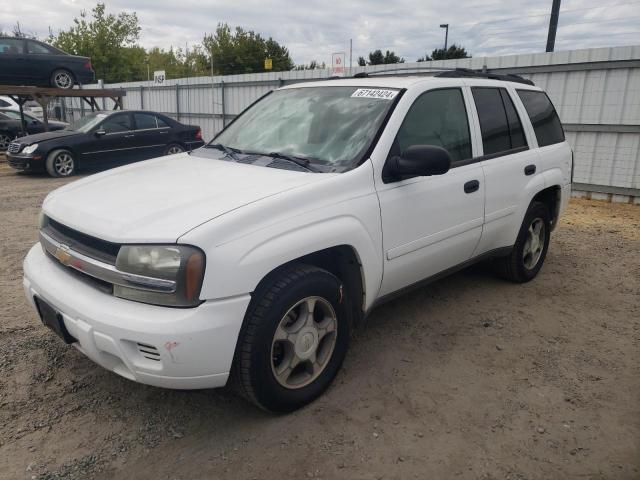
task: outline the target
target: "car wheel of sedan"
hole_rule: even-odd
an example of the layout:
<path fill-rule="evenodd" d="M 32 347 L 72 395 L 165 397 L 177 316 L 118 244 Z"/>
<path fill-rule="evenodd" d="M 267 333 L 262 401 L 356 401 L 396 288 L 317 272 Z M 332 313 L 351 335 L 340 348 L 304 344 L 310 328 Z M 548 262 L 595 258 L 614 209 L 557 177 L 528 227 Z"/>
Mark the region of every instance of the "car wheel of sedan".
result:
<path fill-rule="evenodd" d="M 74 79 L 72 74 L 68 70 L 60 69 L 53 72 L 51 79 L 51 83 L 52 87 L 56 88 L 65 89 L 69 89 L 73 88 L 74 84 Z"/>
<path fill-rule="evenodd" d="M 350 334 L 350 312 L 349 303 L 341 281 L 327 271 L 310 265 L 298 264 L 272 274 L 263 281 L 253 295 L 238 342 L 232 375 L 234 384 L 241 395 L 263 409 L 276 412 L 289 412 L 308 404 L 319 396 L 331 383 L 342 363 L 347 351 Z"/>
<path fill-rule="evenodd" d="M 46 162 L 46 171 L 53 177 L 67 177 L 73 175 L 76 170 L 76 163 L 73 154 L 67 150 L 53 150 L 48 156 Z"/>
<path fill-rule="evenodd" d="M 12 140 L 11 136 L 4 132 L 0 132 L 0 151 L 6 151 L 8 148 Z"/>
<path fill-rule="evenodd" d="M 165 155 L 172 155 L 184 152 L 184 148 L 181 145 L 177 144 L 171 144 L 166 147 L 165 151 Z"/>

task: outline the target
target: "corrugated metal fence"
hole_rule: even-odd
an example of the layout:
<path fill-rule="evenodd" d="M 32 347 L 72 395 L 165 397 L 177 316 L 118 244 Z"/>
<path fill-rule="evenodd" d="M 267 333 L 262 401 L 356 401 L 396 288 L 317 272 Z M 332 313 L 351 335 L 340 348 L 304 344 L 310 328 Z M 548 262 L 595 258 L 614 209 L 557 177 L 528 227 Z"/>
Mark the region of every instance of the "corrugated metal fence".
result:
<path fill-rule="evenodd" d="M 614 195 L 618 198 L 640 197 L 640 46 L 629 46 L 495 57 L 484 57 L 423 63 L 412 63 L 352 68 L 351 74 L 363 71 L 382 71 L 395 68 L 445 67 L 486 68 L 495 73 L 516 73 L 530 79 L 548 92 L 559 112 L 575 154 L 575 189 Z M 191 78 L 167 80 L 163 86 L 153 86 L 150 81 L 108 85 L 109 88 L 123 88 L 126 92 L 124 104 L 127 109 L 146 109 L 164 113 L 184 123 L 200 125 L 206 139 L 212 138 L 225 124 L 258 98 L 269 91 L 283 85 L 326 78 L 331 74 L 328 70 L 299 71 Z M 82 109 L 78 101 L 71 105 L 67 99 L 67 111 L 73 116 L 82 115 Z M 112 108 L 111 100 L 105 100 L 104 108 Z M 98 85 L 89 85 L 84 88 L 98 88 Z M 407 69 L 403 74 L 413 72 Z"/>

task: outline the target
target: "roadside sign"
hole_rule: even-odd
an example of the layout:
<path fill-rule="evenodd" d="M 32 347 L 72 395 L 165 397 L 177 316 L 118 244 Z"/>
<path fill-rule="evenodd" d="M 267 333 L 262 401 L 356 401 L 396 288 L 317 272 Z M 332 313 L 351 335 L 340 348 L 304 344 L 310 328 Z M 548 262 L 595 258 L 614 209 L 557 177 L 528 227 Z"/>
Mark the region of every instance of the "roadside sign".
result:
<path fill-rule="evenodd" d="M 264 66 L 265 70 L 271 70 L 273 67 L 273 63 L 271 58 L 266 58 L 264 61 Z"/>
<path fill-rule="evenodd" d="M 154 71 L 154 85 L 160 86 L 163 85 L 166 78 L 165 71 L 163 70 L 161 71 Z"/>
<path fill-rule="evenodd" d="M 345 76 L 345 55 L 344 51 L 339 53 L 332 53 L 332 68 L 331 70 L 332 76 Z"/>

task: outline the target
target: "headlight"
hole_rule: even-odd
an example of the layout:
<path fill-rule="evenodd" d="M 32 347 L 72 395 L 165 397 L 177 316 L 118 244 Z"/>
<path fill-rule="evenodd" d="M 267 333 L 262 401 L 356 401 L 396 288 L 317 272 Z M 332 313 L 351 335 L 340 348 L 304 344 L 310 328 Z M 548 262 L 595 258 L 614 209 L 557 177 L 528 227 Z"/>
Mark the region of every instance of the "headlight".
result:
<path fill-rule="evenodd" d="M 22 153 L 26 154 L 30 154 L 34 152 L 38 148 L 38 144 L 36 143 L 25 147 L 22 151 Z"/>
<path fill-rule="evenodd" d="M 165 306 L 186 307 L 196 306 L 200 303 L 199 296 L 205 269 L 205 256 L 203 252 L 195 247 L 181 245 L 125 245 L 120 248 L 116 261 L 116 267 L 119 272 L 132 274 L 128 286 L 114 285 L 114 296 L 141 302 Z"/>

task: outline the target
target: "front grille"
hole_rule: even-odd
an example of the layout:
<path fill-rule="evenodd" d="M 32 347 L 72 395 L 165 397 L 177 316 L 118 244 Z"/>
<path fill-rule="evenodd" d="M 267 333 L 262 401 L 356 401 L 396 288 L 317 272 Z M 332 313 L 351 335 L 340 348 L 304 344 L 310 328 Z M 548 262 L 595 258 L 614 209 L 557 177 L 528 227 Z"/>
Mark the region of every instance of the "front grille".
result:
<path fill-rule="evenodd" d="M 21 144 L 18 142 L 11 142 L 7 150 L 9 152 L 7 153 L 15 154 L 19 153 L 19 152 L 21 148 Z"/>
<path fill-rule="evenodd" d="M 138 341 L 137 346 L 140 353 L 144 358 L 155 361 L 160 361 L 160 354 L 157 348 L 153 346 L 147 344 L 139 343 Z"/>
<path fill-rule="evenodd" d="M 93 258 L 115 265 L 117 255 L 121 245 L 99 239 L 70 228 L 46 216 L 43 231 L 59 242 L 64 244 L 78 252 Z"/>

